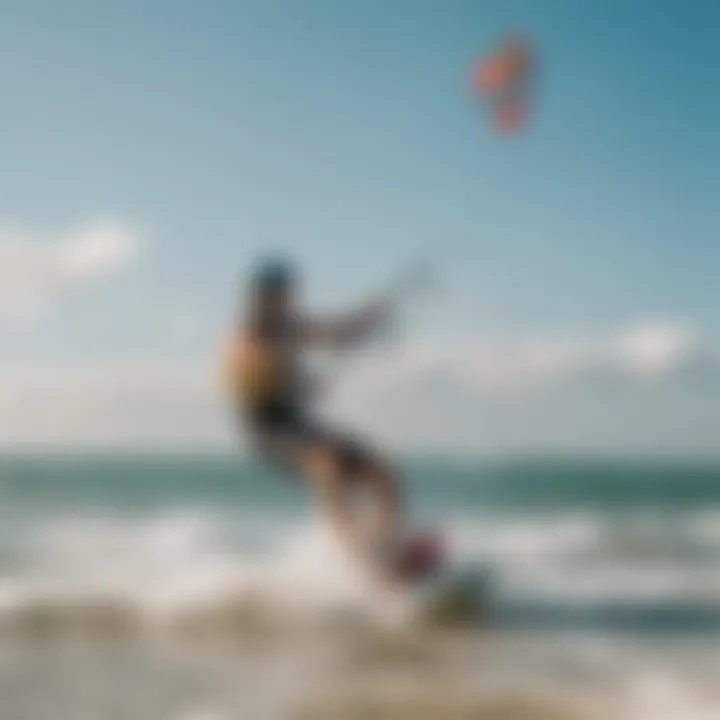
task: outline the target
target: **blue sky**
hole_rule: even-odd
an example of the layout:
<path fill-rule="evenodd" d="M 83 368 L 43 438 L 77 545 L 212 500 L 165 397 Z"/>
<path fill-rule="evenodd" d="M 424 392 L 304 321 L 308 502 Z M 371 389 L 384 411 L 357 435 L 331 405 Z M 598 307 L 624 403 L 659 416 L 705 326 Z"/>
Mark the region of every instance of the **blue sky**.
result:
<path fill-rule="evenodd" d="M 0 136 L 0 227 L 23 227 L 42 244 L 98 218 L 111 218 L 141 232 L 139 258 L 132 267 L 70 299 L 63 298 L 44 321 L 30 331 L 0 330 L 0 349 L 17 362 L 95 362 L 159 352 L 168 327 L 188 322 L 183 360 L 205 357 L 218 330 L 227 321 L 238 275 L 251 257 L 267 247 L 288 250 L 306 264 L 310 299 L 324 306 L 347 306 L 385 279 L 420 247 L 432 247 L 443 277 L 436 307 L 412 330 L 425 343 L 460 342 L 489 335 L 558 332 L 592 334 L 658 319 L 686 325 L 711 338 L 718 335 L 720 224 L 712 203 L 718 193 L 720 93 L 711 73 L 719 63 L 720 8 L 711 0 L 504 1 L 350 0 L 66 1 L 1 2 L 0 48 L 3 131 Z M 481 108 L 468 91 L 468 75 L 476 55 L 518 27 L 535 40 L 543 59 L 538 108 L 531 133 L 502 141 L 490 132 Z"/>

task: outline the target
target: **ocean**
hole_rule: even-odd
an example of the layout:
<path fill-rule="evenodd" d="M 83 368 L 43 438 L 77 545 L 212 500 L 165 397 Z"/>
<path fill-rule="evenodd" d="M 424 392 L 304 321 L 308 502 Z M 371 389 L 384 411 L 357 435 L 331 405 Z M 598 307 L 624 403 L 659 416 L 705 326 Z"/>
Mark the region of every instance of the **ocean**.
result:
<path fill-rule="evenodd" d="M 340 557 L 302 485 L 241 457 L 197 456 L 5 455 L 0 458 L 0 718 L 191 720 L 382 717 L 503 718 L 595 718 L 613 720 L 699 720 L 720 717 L 720 462 L 510 458 L 478 460 L 453 458 L 409 459 L 402 464 L 408 512 L 418 526 L 441 528 L 457 566 L 480 573 L 489 589 L 477 611 L 432 623 L 390 627 L 379 621 L 357 578 Z"/>

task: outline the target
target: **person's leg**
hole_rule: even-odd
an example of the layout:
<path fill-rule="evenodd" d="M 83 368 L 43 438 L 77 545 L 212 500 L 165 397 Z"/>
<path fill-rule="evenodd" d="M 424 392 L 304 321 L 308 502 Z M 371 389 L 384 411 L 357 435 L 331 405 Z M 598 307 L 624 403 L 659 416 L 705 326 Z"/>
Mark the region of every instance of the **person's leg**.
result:
<path fill-rule="evenodd" d="M 323 435 L 317 437 L 304 456 L 304 472 L 337 531 L 353 552 L 378 566 L 392 566 L 394 554 L 398 548 L 401 528 L 401 511 L 398 484 L 394 473 L 388 464 L 370 451 L 352 441 L 337 436 Z M 369 518 L 365 512 L 366 508 L 370 510 Z"/>
<path fill-rule="evenodd" d="M 353 439 L 326 430 L 305 418 L 292 417 L 285 423 L 266 429 L 262 434 L 263 446 L 270 457 L 305 477 L 316 498 L 342 543 L 365 565 L 369 562 L 377 568 L 381 565 L 388 566 L 396 547 L 401 524 L 399 494 L 396 478 L 388 463 Z M 371 513 L 368 523 L 362 504 L 357 501 L 369 501 Z"/>
<path fill-rule="evenodd" d="M 388 463 L 369 453 L 365 453 L 364 461 L 359 465 L 355 479 L 360 491 L 367 494 L 372 504 L 371 536 L 382 546 L 392 548 L 397 544 L 402 524 L 401 511 L 400 490 L 396 475 Z"/>
<path fill-rule="evenodd" d="M 357 520 L 350 486 L 337 451 L 329 437 L 306 422 L 291 417 L 289 421 L 262 428 L 255 436 L 257 446 L 265 460 L 283 471 L 305 478 L 314 496 L 342 542 L 356 554 L 364 543 L 362 529 Z"/>
<path fill-rule="evenodd" d="M 299 465 L 324 513 L 343 544 L 352 554 L 362 561 L 368 558 L 368 536 L 355 503 L 351 485 L 337 451 L 328 441 L 320 441 L 306 446 L 299 458 Z"/>

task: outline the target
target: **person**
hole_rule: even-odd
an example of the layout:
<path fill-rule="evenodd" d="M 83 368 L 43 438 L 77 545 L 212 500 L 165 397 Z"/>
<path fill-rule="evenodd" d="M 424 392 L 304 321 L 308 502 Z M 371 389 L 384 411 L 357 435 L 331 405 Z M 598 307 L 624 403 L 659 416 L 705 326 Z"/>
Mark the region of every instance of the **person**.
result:
<path fill-rule="evenodd" d="M 304 478 L 341 541 L 377 581 L 390 582 L 394 579 L 392 555 L 397 550 L 401 527 L 400 493 L 397 476 L 389 462 L 376 451 L 349 435 L 329 428 L 318 422 L 312 409 L 311 384 L 303 372 L 303 357 L 312 348 L 347 349 L 359 345 L 376 334 L 392 316 L 395 305 L 393 296 L 382 297 L 342 317 L 320 318 L 304 315 L 298 304 L 298 273 L 290 261 L 278 259 L 263 262 L 255 270 L 250 279 L 247 309 L 235 324 L 223 352 L 222 369 L 234 403 L 256 449 L 263 457 Z M 358 495 L 370 501 L 371 519 L 364 518 Z"/>

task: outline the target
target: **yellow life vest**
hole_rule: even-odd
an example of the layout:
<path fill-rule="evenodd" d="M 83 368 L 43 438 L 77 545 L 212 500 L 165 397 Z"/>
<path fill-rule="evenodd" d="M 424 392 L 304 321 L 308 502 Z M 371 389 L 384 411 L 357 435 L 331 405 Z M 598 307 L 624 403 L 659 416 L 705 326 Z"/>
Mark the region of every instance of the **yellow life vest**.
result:
<path fill-rule="evenodd" d="M 244 358 L 243 362 L 231 370 L 227 379 L 228 389 L 231 396 L 236 402 L 244 404 L 252 404 L 271 399 L 278 393 L 278 381 L 276 369 L 271 362 L 257 358 Z"/>

